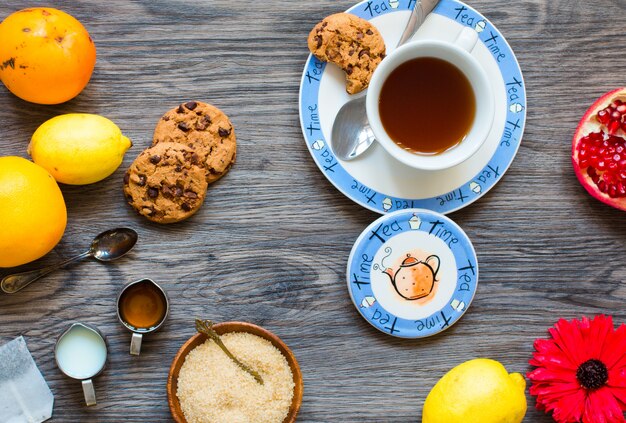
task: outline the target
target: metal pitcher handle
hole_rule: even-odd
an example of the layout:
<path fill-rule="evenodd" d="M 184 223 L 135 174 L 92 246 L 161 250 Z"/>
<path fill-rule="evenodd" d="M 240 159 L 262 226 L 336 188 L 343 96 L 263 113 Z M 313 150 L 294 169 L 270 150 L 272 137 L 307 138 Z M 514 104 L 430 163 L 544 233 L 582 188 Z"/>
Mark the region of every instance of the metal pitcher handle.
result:
<path fill-rule="evenodd" d="M 96 405 L 96 397 L 93 382 L 91 379 L 87 379 L 89 380 L 84 380 L 82 381 L 82 385 L 84 396 L 85 402 L 87 406 L 91 406 Z"/>
<path fill-rule="evenodd" d="M 130 354 L 138 356 L 140 354 L 142 342 L 142 334 L 134 333 L 132 335 L 130 349 Z"/>

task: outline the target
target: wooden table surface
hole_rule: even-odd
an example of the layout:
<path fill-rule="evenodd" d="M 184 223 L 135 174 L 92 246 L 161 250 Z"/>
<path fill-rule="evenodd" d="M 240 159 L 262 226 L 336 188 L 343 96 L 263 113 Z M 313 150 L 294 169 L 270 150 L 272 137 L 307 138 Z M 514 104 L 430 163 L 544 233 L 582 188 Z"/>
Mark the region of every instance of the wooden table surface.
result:
<path fill-rule="evenodd" d="M 98 60 L 91 83 L 75 100 L 54 107 L 28 104 L 0 88 L 0 155 L 27 156 L 26 147 L 35 128 L 50 117 L 69 112 L 99 113 L 113 119 L 134 142 L 115 175 L 90 186 L 61 186 L 68 208 L 68 227 L 62 240 L 48 256 L 19 270 L 57 262 L 86 250 L 93 235 L 109 228 L 129 225 L 140 233 L 138 245 L 130 255 L 110 265 L 89 260 L 53 275 L 14 296 L 0 295 L 0 342 L 22 334 L 55 396 L 54 422 L 170 421 L 164 385 L 170 363 L 181 344 L 194 333 L 193 317 L 254 322 L 278 334 L 295 352 L 304 374 L 305 392 L 299 422 L 419 422 L 423 403 L 431 387 L 449 368 L 474 357 L 490 357 L 501 361 L 509 371 L 527 372 L 533 341 L 558 319 L 610 312 L 617 322 L 626 322 L 624 278 L 625 215 L 589 197 L 578 183 L 570 163 L 571 138 L 579 117 L 600 94 L 624 84 L 626 65 L 621 34 L 626 5 L 622 0 L 476 0 L 470 3 L 490 19 L 508 39 L 524 71 L 528 98 L 528 119 L 523 143 L 508 173 L 483 199 L 451 215 L 473 241 L 480 265 L 480 280 L 475 300 L 462 321 L 441 335 L 418 341 L 396 339 L 376 331 L 355 311 L 345 287 L 345 264 L 354 239 L 377 215 L 344 198 L 321 174 L 306 149 L 299 124 L 297 104 L 300 76 L 307 56 L 306 37 L 313 25 L 325 16 L 352 6 L 351 0 L 286 1 L 164 0 L 90 2 L 63 0 L 52 4 L 74 15 L 87 27 L 98 48 Z M 210 187 L 203 209 L 186 222 L 165 227 L 147 222 L 125 203 L 121 187 L 122 173 L 151 140 L 153 128 L 162 113 L 186 99 L 206 100 L 222 108 L 235 124 L 238 141 L 237 163 L 226 177 Z M 54 365 L 53 348 L 57 336 L 74 320 L 94 324 L 107 336 L 110 350 L 107 370 L 95 381 L 99 405 L 85 408 L 79 383 L 64 377 Z M 161 331 L 145 339 L 141 357 L 128 355 L 130 335 L 117 321 L 114 300 L 123 283 L 150 276 L 168 291 L 172 303 L 170 319 Z M 0 17 L 22 8 L 51 2 L 17 0 L 0 4 Z M 530 396 L 526 422 L 547 422 L 551 419 L 536 410 Z"/>

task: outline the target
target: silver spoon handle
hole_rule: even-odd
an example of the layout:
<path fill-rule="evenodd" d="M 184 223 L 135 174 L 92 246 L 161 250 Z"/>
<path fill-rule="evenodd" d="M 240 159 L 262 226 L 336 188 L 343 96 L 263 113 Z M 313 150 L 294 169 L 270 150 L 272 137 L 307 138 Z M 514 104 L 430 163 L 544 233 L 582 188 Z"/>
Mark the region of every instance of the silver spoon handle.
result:
<path fill-rule="evenodd" d="M 411 14 L 407 25 L 403 33 L 397 46 L 398 47 L 404 44 L 411 39 L 417 30 L 421 25 L 425 19 L 436 6 L 439 2 L 439 0 L 417 0 L 416 4 Z"/>
<path fill-rule="evenodd" d="M 63 262 L 40 269 L 9 275 L 3 278 L 0 284 L 2 291 L 8 294 L 12 294 L 17 292 L 44 276 L 66 265 L 92 255 L 91 250 L 69 259 Z"/>

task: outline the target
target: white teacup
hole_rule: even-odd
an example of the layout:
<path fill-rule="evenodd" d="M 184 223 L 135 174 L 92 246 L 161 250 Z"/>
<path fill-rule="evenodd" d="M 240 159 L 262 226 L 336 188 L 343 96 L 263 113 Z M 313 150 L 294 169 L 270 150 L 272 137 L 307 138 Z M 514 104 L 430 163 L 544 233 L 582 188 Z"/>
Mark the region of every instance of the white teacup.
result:
<path fill-rule="evenodd" d="M 400 162 L 417 169 L 433 171 L 452 167 L 466 160 L 476 153 L 486 139 L 492 127 L 495 109 L 495 102 L 492 88 L 485 71 L 478 61 L 470 53 L 478 41 L 478 36 L 475 30 L 465 27 L 453 43 L 435 40 L 416 41 L 402 46 L 385 58 L 376 69 L 370 82 L 367 94 L 366 107 L 369 123 L 377 140 L 387 152 Z M 456 66 L 467 78 L 474 92 L 476 101 L 476 109 L 474 121 L 465 139 L 456 146 L 444 152 L 434 155 L 423 155 L 406 150 L 394 142 L 384 129 L 379 112 L 379 102 L 381 90 L 385 81 L 396 68 L 407 61 L 422 57 L 432 57 L 442 59 Z"/>

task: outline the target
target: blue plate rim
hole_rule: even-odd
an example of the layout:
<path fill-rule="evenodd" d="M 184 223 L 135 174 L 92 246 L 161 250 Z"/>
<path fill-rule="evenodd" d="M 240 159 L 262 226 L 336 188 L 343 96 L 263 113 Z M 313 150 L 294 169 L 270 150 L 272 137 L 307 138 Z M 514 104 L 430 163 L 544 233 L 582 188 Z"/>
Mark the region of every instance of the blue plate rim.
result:
<path fill-rule="evenodd" d="M 444 215 L 428 209 L 421 209 L 415 208 L 409 209 L 397 210 L 379 217 L 369 224 L 359 235 L 353 245 L 349 255 L 346 267 L 346 282 L 349 295 L 352 303 L 361 317 L 373 327 L 384 334 L 398 338 L 407 339 L 421 339 L 434 336 L 446 331 L 457 323 L 463 317 L 470 307 L 474 300 L 478 289 L 480 274 L 478 259 L 475 249 L 471 240 L 462 227 L 450 218 Z M 351 268 L 354 256 L 363 240 L 370 230 L 372 228 L 384 221 L 389 220 L 405 213 L 408 214 L 418 213 L 431 215 L 439 219 L 443 219 L 457 229 L 465 238 L 471 254 L 475 263 L 475 281 L 471 296 L 464 309 L 456 315 L 445 328 L 422 335 L 415 336 L 397 335 L 384 330 L 380 327 L 374 324 L 362 311 L 354 296 L 351 283 Z M 389 312 L 385 309 L 386 312 L 397 318 L 398 317 Z M 441 308 L 433 313 L 433 315 L 440 312 Z"/>

